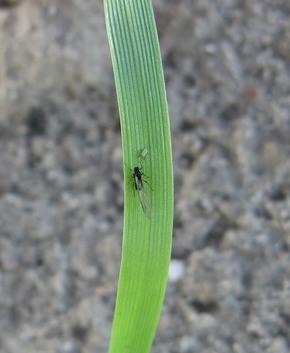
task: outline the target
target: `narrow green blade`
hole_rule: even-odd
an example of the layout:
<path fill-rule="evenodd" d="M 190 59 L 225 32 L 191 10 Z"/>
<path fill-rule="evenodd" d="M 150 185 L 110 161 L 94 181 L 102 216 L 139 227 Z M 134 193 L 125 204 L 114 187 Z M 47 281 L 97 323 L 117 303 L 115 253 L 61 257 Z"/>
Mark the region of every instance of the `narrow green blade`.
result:
<path fill-rule="evenodd" d="M 122 256 L 116 304 L 109 353 L 146 353 L 150 351 L 160 314 L 165 292 L 171 249 L 173 214 L 173 179 L 171 145 L 167 104 L 159 45 L 151 1 L 147 0 L 105 0 L 105 8 L 106 22 L 115 78 L 121 124 L 124 170 L 124 222 Z"/>

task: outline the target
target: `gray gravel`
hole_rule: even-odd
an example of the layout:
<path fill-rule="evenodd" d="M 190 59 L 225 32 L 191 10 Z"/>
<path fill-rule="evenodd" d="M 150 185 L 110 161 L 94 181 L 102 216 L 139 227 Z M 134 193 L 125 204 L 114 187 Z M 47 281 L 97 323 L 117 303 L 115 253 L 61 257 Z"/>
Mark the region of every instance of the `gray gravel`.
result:
<path fill-rule="evenodd" d="M 173 260 L 166 300 L 152 353 L 286 353 L 290 351 L 290 60 L 290 2 L 286 0 L 194 0 L 154 0 L 163 57 L 172 126 L 175 166 L 176 196 Z M 101 1 L 88 0 L 84 1 L 33 0 L 0 1 L 0 286 L 0 353 L 107 353 L 119 265 L 122 225 L 122 174 L 119 125 L 115 93 Z"/>

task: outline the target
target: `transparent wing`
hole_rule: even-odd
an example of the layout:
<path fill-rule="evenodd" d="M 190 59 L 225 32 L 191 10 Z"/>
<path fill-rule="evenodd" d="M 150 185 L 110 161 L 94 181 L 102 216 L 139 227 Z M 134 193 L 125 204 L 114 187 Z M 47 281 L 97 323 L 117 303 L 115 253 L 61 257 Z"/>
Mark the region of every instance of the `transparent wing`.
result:
<path fill-rule="evenodd" d="M 139 190 L 137 193 L 139 198 L 140 204 L 144 213 L 146 217 L 150 219 L 151 217 L 151 212 L 150 203 L 148 197 L 148 196 L 144 190 Z"/>

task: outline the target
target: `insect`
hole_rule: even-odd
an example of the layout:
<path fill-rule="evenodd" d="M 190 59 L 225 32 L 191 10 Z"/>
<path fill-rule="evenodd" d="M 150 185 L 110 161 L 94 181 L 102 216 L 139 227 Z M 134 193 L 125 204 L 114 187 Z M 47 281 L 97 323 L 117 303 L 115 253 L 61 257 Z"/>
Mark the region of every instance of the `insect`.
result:
<path fill-rule="evenodd" d="M 138 158 L 138 165 L 133 168 L 132 173 L 133 182 L 134 188 L 138 195 L 139 200 L 143 211 L 145 215 L 149 218 L 150 218 L 151 211 L 150 210 L 150 206 L 147 193 L 145 184 L 149 185 L 147 178 L 147 176 L 143 173 L 142 168 L 142 162 L 146 157 L 148 154 L 148 149 L 144 149 L 139 153 Z"/>
<path fill-rule="evenodd" d="M 142 191 L 144 187 L 143 178 L 143 174 L 140 168 L 137 166 L 138 167 L 134 167 L 133 172 L 134 184 L 136 192 L 137 191 Z"/>

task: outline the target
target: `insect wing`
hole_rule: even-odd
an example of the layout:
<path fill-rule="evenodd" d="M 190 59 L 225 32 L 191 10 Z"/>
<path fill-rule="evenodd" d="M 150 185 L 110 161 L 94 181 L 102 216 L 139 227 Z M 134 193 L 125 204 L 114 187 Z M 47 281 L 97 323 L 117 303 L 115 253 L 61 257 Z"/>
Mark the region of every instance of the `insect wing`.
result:
<path fill-rule="evenodd" d="M 138 193 L 139 200 L 143 211 L 147 218 L 151 218 L 151 210 L 149 200 L 147 195 L 143 188 L 142 190 L 139 190 Z"/>

